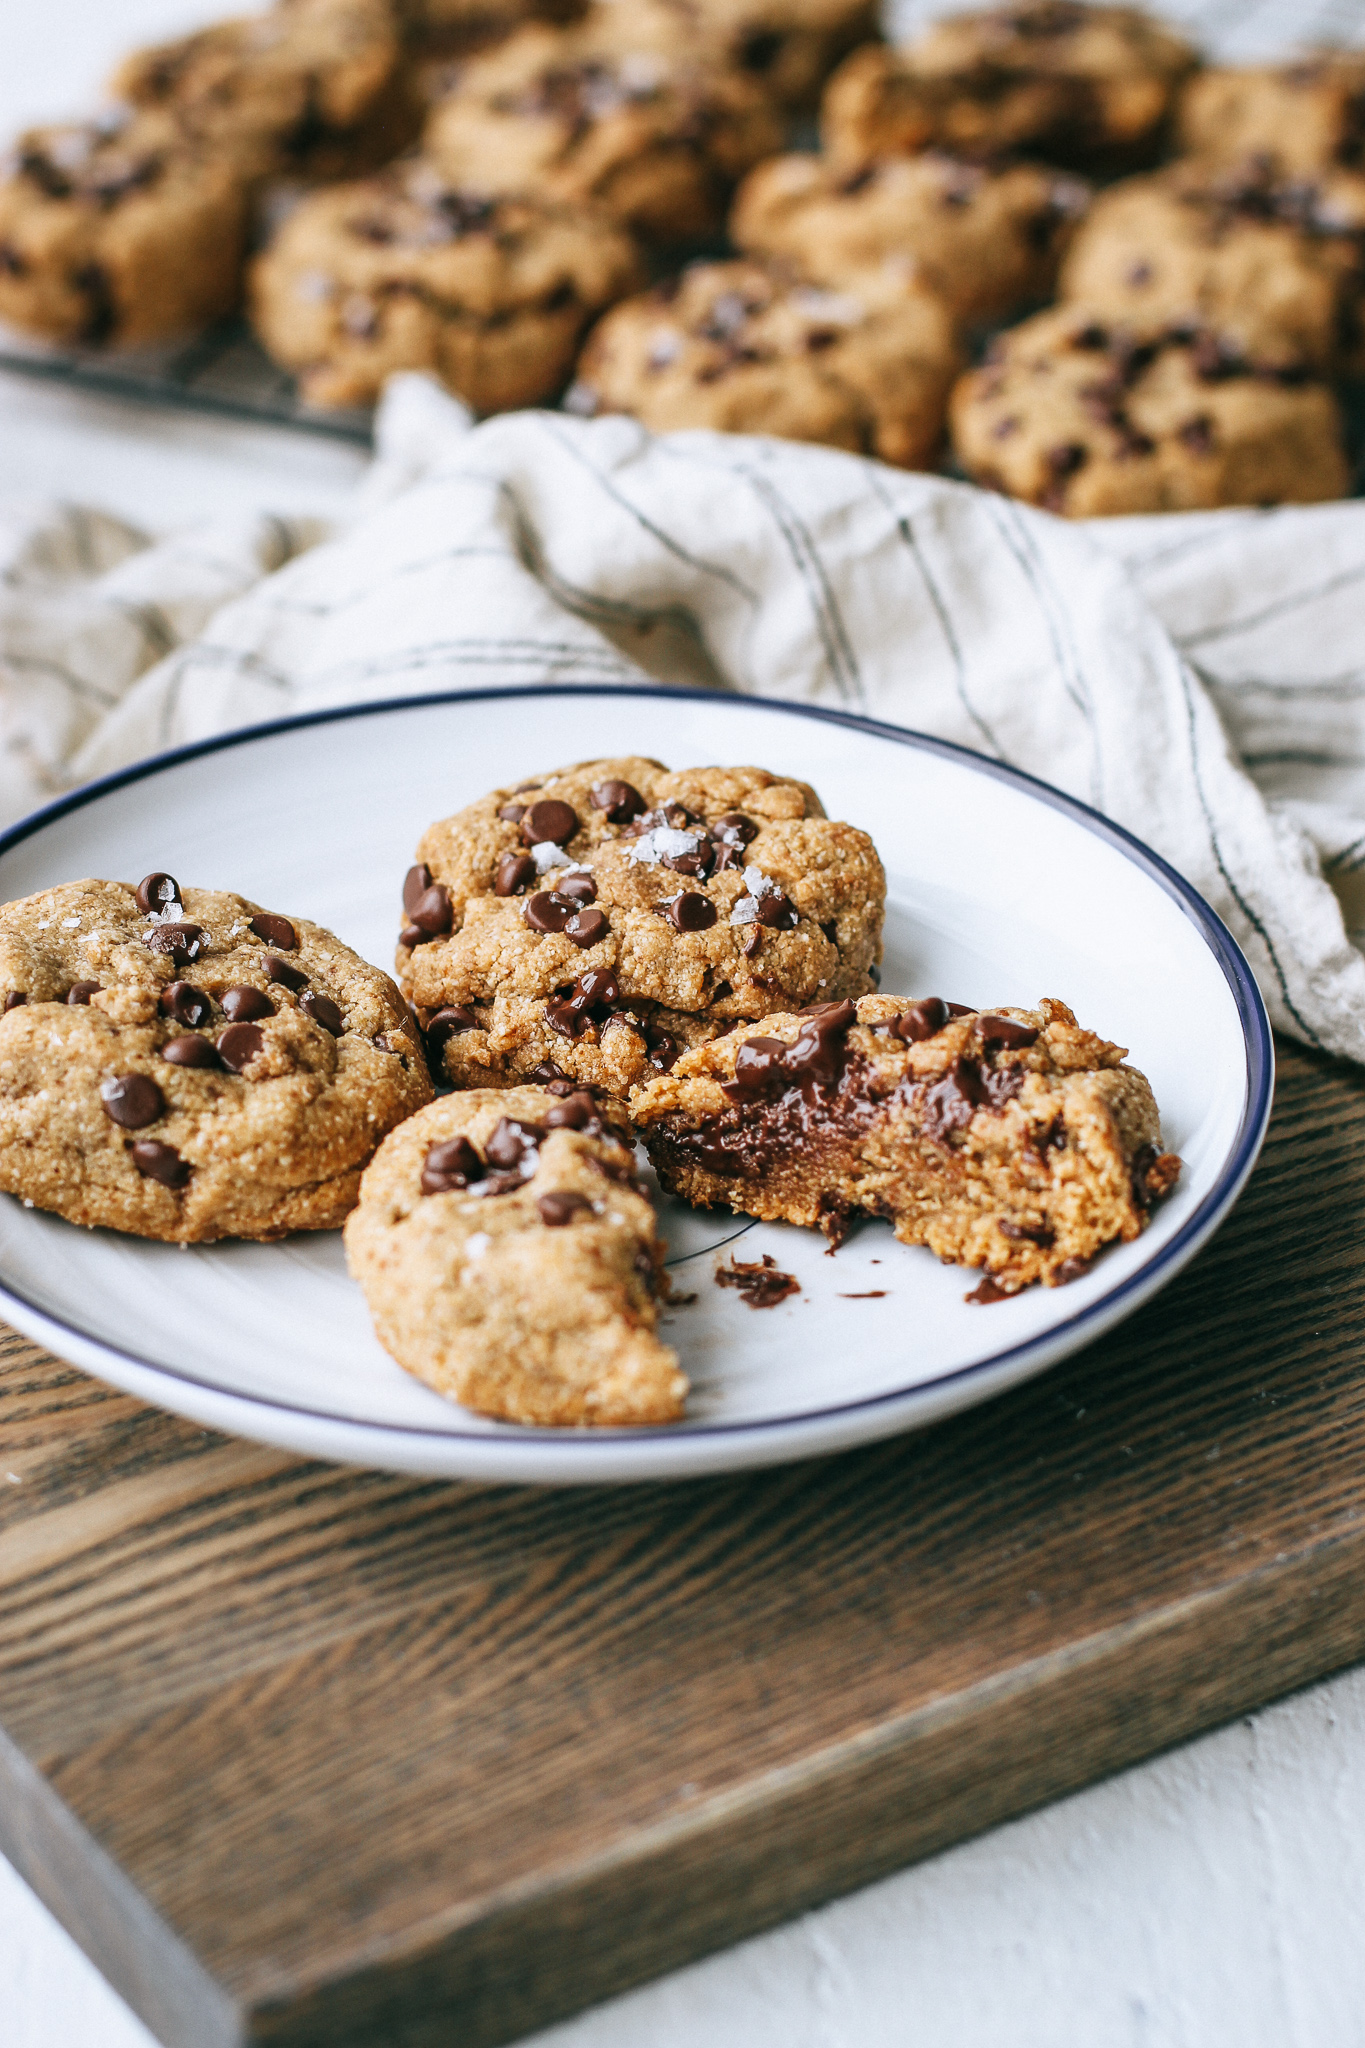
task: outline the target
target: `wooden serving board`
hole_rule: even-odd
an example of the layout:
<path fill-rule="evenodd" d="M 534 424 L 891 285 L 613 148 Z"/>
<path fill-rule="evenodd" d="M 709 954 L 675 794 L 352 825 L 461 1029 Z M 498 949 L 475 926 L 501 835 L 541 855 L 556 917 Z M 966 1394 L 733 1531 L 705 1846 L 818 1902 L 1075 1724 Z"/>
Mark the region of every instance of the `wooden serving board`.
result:
<path fill-rule="evenodd" d="M 208 1433 L 108 1389 L 10 1335 L 0 1369 L 0 1846 L 166 2044 L 397 2048 L 500 2043 L 994 1824 L 1365 1654 L 1365 1076 L 1284 1045 L 1277 1107 L 1265 1155 L 1234 1217 L 1182 1278 L 1111 1337 L 1010 1396 L 923 1434 L 822 1462 L 705 1483 L 559 1492 L 444 1484 L 311 1463 Z"/>

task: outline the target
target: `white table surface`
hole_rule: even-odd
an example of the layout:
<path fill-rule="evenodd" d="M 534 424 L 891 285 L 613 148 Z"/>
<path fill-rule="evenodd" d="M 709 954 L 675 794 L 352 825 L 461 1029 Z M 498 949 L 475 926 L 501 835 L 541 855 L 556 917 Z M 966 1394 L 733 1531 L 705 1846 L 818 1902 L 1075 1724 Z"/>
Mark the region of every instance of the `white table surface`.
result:
<path fill-rule="evenodd" d="M 537 2048 L 901 2048 L 1312 2048 L 1361 2048 L 1365 2033 L 1365 1672 L 1355 1671 L 537 2037 Z M 221 510 L 327 511 L 341 504 L 364 464 L 360 451 L 298 434 L 129 408 L 0 375 L 0 498 L 80 498 L 158 530 Z M 0 0 L 0 132 L 80 106 L 122 49 L 225 11 L 202 0 Z M 0 2042 L 6 2048 L 150 2048 L 154 2041 L 18 1876 L 0 1859 Z M 1237 56 L 1274 48 L 1288 21 L 1304 33 L 1365 34 L 1365 0 L 1214 0 Z M 1169 12 L 1208 17 L 1211 0 L 1176 0 Z"/>

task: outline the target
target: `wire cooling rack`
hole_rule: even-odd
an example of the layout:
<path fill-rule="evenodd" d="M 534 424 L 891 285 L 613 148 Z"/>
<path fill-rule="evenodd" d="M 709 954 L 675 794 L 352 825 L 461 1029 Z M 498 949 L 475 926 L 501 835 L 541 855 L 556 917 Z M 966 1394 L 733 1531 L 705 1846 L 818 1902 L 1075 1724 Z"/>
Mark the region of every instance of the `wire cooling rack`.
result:
<path fill-rule="evenodd" d="M 323 410 L 304 405 L 293 378 L 270 362 L 243 320 L 233 319 L 178 347 L 124 353 L 48 346 L 0 329 L 0 369 L 113 397 L 278 425 L 346 441 L 368 444 L 371 433 L 370 412 Z M 1149 0 L 1154 10 L 1184 30 L 1216 60 L 1233 63 L 1262 61 L 1320 44 L 1365 45 L 1365 0 Z M 893 40 L 908 39 L 934 18 L 981 4 L 983 0 L 888 0 L 883 13 Z M 1345 394 L 1358 493 L 1365 489 L 1365 390 Z M 813 146 L 814 132 L 792 138 L 797 146 Z"/>

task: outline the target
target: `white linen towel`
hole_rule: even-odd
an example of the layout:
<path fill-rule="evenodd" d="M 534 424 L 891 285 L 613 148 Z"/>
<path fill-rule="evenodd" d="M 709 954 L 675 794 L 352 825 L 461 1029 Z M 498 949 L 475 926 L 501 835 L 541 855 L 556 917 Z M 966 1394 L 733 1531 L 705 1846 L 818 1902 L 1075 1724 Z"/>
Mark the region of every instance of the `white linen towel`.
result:
<path fill-rule="evenodd" d="M 1246 949 L 1276 1023 L 1308 1042 L 1365 1062 L 1365 503 L 1070 524 L 967 486 L 792 442 L 691 432 L 653 437 L 632 421 L 519 412 L 472 426 L 463 409 L 422 377 L 393 381 L 379 417 L 377 460 L 352 517 L 330 536 L 272 519 L 151 541 L 106 516 L 63 508 L 0 527 L 0 800 L 9 818 L 71 783 L 237 726 L 326 706 L 472 687 L 665 680 L 848 709 L 963 743 L 1037 775 L 1101 810 L 1155 847 L 1209 899 Z"/>

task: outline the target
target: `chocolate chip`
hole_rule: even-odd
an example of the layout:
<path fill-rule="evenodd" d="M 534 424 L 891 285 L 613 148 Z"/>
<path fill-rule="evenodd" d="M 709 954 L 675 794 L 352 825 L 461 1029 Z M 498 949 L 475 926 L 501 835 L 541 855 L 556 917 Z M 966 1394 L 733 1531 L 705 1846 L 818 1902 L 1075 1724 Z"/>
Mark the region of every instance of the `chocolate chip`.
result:
<path fill-rule="evenodd" d="M 1038 1028 L 1022 1024 L 1010 1019 L 991 1014 L 980 1017 L 977 1026 L 983 1045 L 987 1047 L 999 1046 L 1009 1049 L 1020 1049 L 1033 1045 L 1039 1036 Z"/>
<path fill-rule="evenodd" d="M 215 1046 L 206 1038 L 191 1033 L 177 1036 L 167 1041 L 160 1050 L 160 1056 L 172 1064 L 189 1068 L 218 1069 L 222 1064 Z"/>
<path fill-rule="evenodd" d="M 579 1193 L 568 1191 L 553 1191 L 537 1198 L 537 1208 L 542 1222 L 548 1227 L 561 1227 L 569 1224 L 574 1215 L 585 1211 L 591 1213 L 591 1204 L 586 1197 Z"/>
<path fill-rule="evenodd" d="M 700 837 L 692 847 L 679 853 L 663 854 L 660 858 L 660 864 L 674 872 L 703 879 L 710 874 L 715 863 L 717 848 L 708 840 Z"/>
<path fill-rule="evenodd" d="M 549 1086 L 553 1092 L 573 1091 L 573 1084 L 568 1075 L 551 1060 L 543 1060 L 531 1071 L 527 1079 Z"/>
<path fill-rule="evenodd" d="M 744 957 L 749 958 L 756 956 L 760 949 L 762 936 L 759 926 L 753 925 L 742 942 L 741 951 Z"/>
<path fill-rule="evenodd" d="M 984 1100 L 991 1108 L 1000 1109 L 1022 1092 L 1026 1070 L 1022 1066 L 1013 1065 L 1000 1068 L 987 1067 L 982 1071 L 981 1082 Z"/>
<path fill-rule="evenodd" d="M 168 956 L 178 965 L 189 964 L 198 958 L 203 949 L 205 935 L 202 928 L 193 923 L 159 924 L 142 935 L 142 942 L 150 951 Z"/>
<path fill-rule="evenodd" d="M 600 942 L 608 931 L 608 920 L 601 910 L 592 905 L 579 910 L 564 926 L 564 933 L 576 947 L 585 950 Z"/>
<path fill-rule="evenodd" d="M 409 950 L 413 950 L 431 941 L 431 935 L 424 932 L 414 925 L 405 925 L 401 930 L 399 936 L 399 944 Z"/>
<path fill-rule="evenodd" d="M 157 1120 L 165 1113 L 166 1105 L 162 1091 L 150 1077 L 140 1073 L 130 1073 L 106 1080 L 101 1084 L 100 1095 L 105 1114 L 115 1123 L 125 1128 L 140 1128 Z"/>
<path fill-rule="evenodd" d="M 698 892 L 686 891 L 659 906 L 678 932 L 700 932 L 711 928 L 717 923 L 717 909 L 710 899 Z"/>
<path fill-rule="evenodd" d="M 969 1123 L 974 1110 L 984 1099 L 980 1070 L 974 1061 L 960 1057 L 953 1061 L 947 1073 L 937 1081 L 925 1085 L 919 1092 L 922 1119 L 927 1136 L 945 1143 L 951 1133 Z"/>
<path fill-rule="evenodd" d="M 499 1120 L 487 1144 L 486 1155 L 490 1165 L 507 1170 L 519 1169 L 525 1178 L 535 1167 L 529 1156 L 537 1150 L 546 1133 L 542 1126 L 519 1119 L 504 1117 Z"/>
<path fill-rule="evenodd" d="M 142 878 L 135 890 L 137 903 L 145 914 L 163 910 L 172 902 L 179 902 L 181 898 L 179 885 L 175 878 L 163 872 L 154 872 Z"/>
<path fill-rule="evenodd" d="M 264 1035 L 257 1023 L 242 1022 L 229 1025 L 220 1035 L 217 1041 L 217 1049 L 224 1064 L 235 1073 L 242 1074 L 264 1047 Z"/>
<path fill-rule="evenodd" d="M 276 954 L 267 953 L 261 956 L 261 967 L 271 982 L 297 993 L 308 985 L 308 975 Z"/>
<path fill-rule="evenodd" d="M 433 884 L 421 894 L 409 911 L 409 923 L 431 938 L 449 934 L 453 925 L 453 908 L 448 890 L 442 884 Z"/>
<path fill-rule="evenodd" d="M 100 992 L 102 986 L 95 981 L 83 980 L 73 984 L 66 998 L 68 1005 L 79 1006 L 87 1006 L 93 994 Z"/>
<path fill-rule="evenodd" d="M 545 934 L 563 932 L 570 920 L 579 914 L 579 904 L 554 892 L 542 891 L 529 898 L 525 905 L 523 915 L 526 923 L 534 931 Z"/>
<path fill-rule="evenodd" d="M 505 853 L 499 861 L 495 872 L 494 885 L 495 894 L 502 897 L 518 894 L 537 880 L 537 867 L 530 853 Z"/>
<path fill-rule="evenodd" d="M 852 1000 L 845 1000 L 816 1006 L 785 1055 L 783 1065 L 794 1083 L 810 1081 L 829 1087 L 839 1078 L 846 1054 L 846 1033 L 856 1021 L 856 1011 Z"/>
<path fill-rule="evenodd" d="M 545 1125 L 547 1129 L 565 1128 L 587 1132 L 591 1135 L 599 1134 L 603 1127 L 593 1096 L 587 1090 L 577 1090 L 555 1104 L 545 1115 Z"/>
<path fill-rule="evenodd" d="M 513 824 L 518 824 L 525 814 L 527 807 L 520 804 L 510 803 L 499 808 L 496 814 L 499 820 Z"/>
<path fill-rule="evenodd" d="M 322 993 L 310 990 L 300 998 L 299 1008 L 313 1022 L 334 1037 L 339 1037 L 345 1029 L 343 1013 L 335 1001 Z"/>
<path fill-rule="evenodd" d="M 589 1028 L 592 1020 L 584 1008 L 575 1002 L 573 995 L 552 998 L 546 1003 L 545 1016 L 550 1028 L 560 1035 L 573 1039 L 583 1035 Z"/>
<path fill-rule="evenodd" d="M 275 1015 L 274 1005 L 264 993 L 251 986 L 237 985 L 225 990 L 220 999 L 221 1006 L 226 1017 L 233 1022 L 247 1022 Z"/>
<path fill-rule="evenodd" d="M 711 838 L 719 844 L 730 847 L 748 846 L 758 834 L 759 827 L 752 819 L 740 812 L 727 812 L 714 821 L 709 828 Z"/>
<path fill-rule="evenodd" d="M 129 1148 L 131 1158 L 139 1174 L 171 1189 L 179 1189 L 187 1184 L 191 1176 L 191 1167 L 172 1146 L 154 1140 L 138 1140 Z"/>
<path fill-rule="evenodd" d="M 939 997 L 929 997 L 911 1004 L 891 1025 L 891 1030 L 905 1042 L 920 1042 L 930 1039 L 943 1029 L 948 1020 L 948 1007 Z"/>
<path fill-rule="evenodd" d="M 608 823 L 622 824 L 639 816 L 646 808 L 646 800 L 634 786 L 623 780 L 614 778 L 605 780 L 593 786 L 590 792 L 590 801 L 594 808 L 603 812 Z"/>
<path fill-rule="evenodd" d="M 563 874 L 557 879 L 555 893 L 582 905 L 594 903 L 597 896 L 597 884 L 590 873 Z"/>
<path fill-rule="evenodd" d="M 1212 420 L 1208 415 L 1197 415 L 1182 423 L 1177 429 L 1177 438 L 1189 451 L 1197 456 L 1207 456 L 1214 452 L 1215 438 Z"/>
<path fill-rule="evenodd" d="M 961 1016 L 975 1014 L 971 1006 L 964 1005 L 950 1001 L 946 1002 L 946 1008 L 950 1017 Z"/>
<path fill-rule="evenodd" d="M 1001 1234 L 1009 1240 L 1030 1242 L 1042 1248 L 1048 1248 L 1055 1242 L 1055 1232 L 1046 1225 L 1021 1224 L 1002 1217 L 997 1226 Z"/>
<path fill-rule="evenodd" d="M 785 1041 L 774 1037 L 758 1036 L 744 1041 L 738 1049 L 733 1080 L 720 1083 L 724 1092 L 732 1101 L 745 1102 L 767 1099 L 781 1092 L 789 1084 L 783 1061 L 787 1048 Z"/>
<path fill-rule="evenodd" d="M 1082 468 L 1088 460 L 1088 450 L 1082 443 L 1071 442 L 1056 445 L 1046 451 L 1045 460 L 1052 477 L 1058 482 L 1064 481 Z"/>
<path fill-rule="evenodd" d="M 432 879 L 429 867 L 424 864 L 418 864 L 409 868 L 405 877 L 402 890 L 402 901 L 404 910 L 410 913 L 421 896 L 431 887 Z"/>
<path fill-rule="evenodd" d="M 567 845 L 579 828 L 579 819 L 571 806 L 561 801 L 546 799 L 531 805 L 520 820 L 520 834 L 528 846 L 549 842 L 561 846 Z"/>
<path fill-rule="evenodd" d="M 1065 1285 L 1077 1280 L 1089 1271 L 1091 1262 L 1088 1258 L 1072 1257 L 1061 1262 L 1054 1270 L 1054 1284 Z"/>
<path fill-rule="evenodd" d="M 15 990 L 7 993 L 4 1003 L 4 1013 L 25 1005 L 29 1002 L 27 992 Z"/>
<path fill-rule="evenodd" d="M 476 1149 L 467 1137 L 461 1135 L 432 1145 L 426 1153 L 420 1179 L 421 1193 L 429 1195 L 460 1190 L 485 1177 L 486 1168 Z"/>
<path fill-rule="evenodd" d="M 781 890 L 773 890 L 759 897 L 757 921 L 765 927 L 789 931 L 797 927 L 799 920 L 796 908 Z"/>
<path fill-rule="evenodd" d="M 272 947 L 285 951 L 297 950 L 298 939 L 295 927 L 291 921 L 282 916 L 261 912 L 251 919 L 250 928 L 253 933 Z"/>
<path fill-rule="evenodd" d="M 680 1057 L 684 1048 L 681 1041 L 673 1035 L 663 1030 L 651 1029 L 647 1034 L 648 1051 L 647 1056 L 649 1064 L 659 1073 L 669 1073 Z"/>
<path fill-rule="evenodd" d="M 428 1050 L 434 1055 L 439 1056 L 450 1038 L 476 1026 L 477 1020 L 473 1011 L 464 1005 L 445 1006 L 436 1012 L 427 1025 L 425 1035 Z"/>
<path fill-rule="evenodd" d="M 205 994 L 188 982 L 176 980 L 161 991 L 158 1006 L 161 1014 L 178 1023 L 191 1027 L 197 1027 L 207 1022 L 211 1015 L 211 1002 Z"/>

